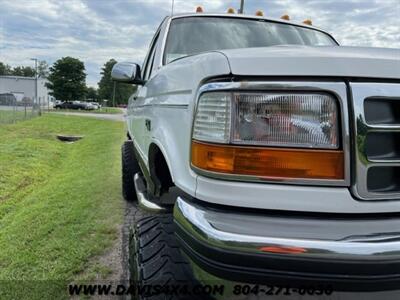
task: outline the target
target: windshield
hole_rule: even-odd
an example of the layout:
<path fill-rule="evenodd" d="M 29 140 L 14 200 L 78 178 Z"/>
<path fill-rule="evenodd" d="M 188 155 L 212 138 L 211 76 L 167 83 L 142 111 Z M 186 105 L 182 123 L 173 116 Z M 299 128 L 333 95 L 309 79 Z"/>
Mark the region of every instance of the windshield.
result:
<path fill-rule="evenodd" d="M 167 41 L 165 53 L 165 62 L 168 63 L 178 58 L 185 56 L 207 51 L 215 50 L 270 46 L 279 45 L 295 45 L 328 46 L 337 45 L 335 41 L 328 35 L 319 31 L 298 26 L 255 19 L 249 19 L 222 17 L 186 17 L 172 20 Z"/>

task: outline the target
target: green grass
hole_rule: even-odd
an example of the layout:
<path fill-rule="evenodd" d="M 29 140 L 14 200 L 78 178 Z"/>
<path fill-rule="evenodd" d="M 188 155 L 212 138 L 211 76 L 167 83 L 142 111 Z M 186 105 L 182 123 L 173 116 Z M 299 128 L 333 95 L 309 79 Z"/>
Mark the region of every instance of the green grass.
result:
<path fill-rule="evenodd" d="M 106 108 L 102 107 L 102 108 L 95 110 L 80 110 L 66 109 L 62 109 L 58 110 L 56 109 L 50 111 L 65 112 L 71 112 L 88 113 L 107 114 L 120 114 L 124 112 L 119 108 L 112 107 L 108 107 Z"/>
<path fill-rule="evenodd" d="M 42 117 L 10 125 L 0 125 L 0 298 L 28 299 L 67 298 L 67 284 L 77 279 L 82 280 L 82 273 L 91 274 L 101 267 L 93 261 L 93 257 L 100 255 L 115 242 L 117 235 L 117 226 L 122 222 L 123 210 L 120 187 L 120 146 L 123 140 L 123 123 L 71 116 L 48 114 Z M 57 133 L 85 135 L 84 139 L 72 144 L 63 143 L 54 138 Z"/>
<path fill-rule="evenodd" d="M 37 115 L 37 113 L 36 112 L 32 112 L 32 110 L 28 110 L 26 114 L 25 113 L 23 110 L 21 111 L 4 110 L 0 110 L 0 124 L 5 124 L 14 123 L 23 120 L 28 119 L 32 117 Z"/>

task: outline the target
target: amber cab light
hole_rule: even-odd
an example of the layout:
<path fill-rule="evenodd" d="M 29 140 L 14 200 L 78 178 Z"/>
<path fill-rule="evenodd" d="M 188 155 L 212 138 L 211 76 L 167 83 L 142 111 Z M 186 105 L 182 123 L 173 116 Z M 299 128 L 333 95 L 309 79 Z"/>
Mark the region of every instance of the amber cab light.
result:
<path fill-rule="evenodd" d="M 240 175 L 245 175 L 268 179 L 303 179 L 344 180 L 344 155 L 342 150 L 321 150 L 311 149 L 289 148 L 257 147 L 241 146 L 223 145 L 200 142 L 193 140 L 191 153 L 192 165 L 197 168 L 207 171 L 229 174 Z"/>
<path fill-rule="evenodd" d="M 290 20 L 290 16 L 286 14 L 284 15 L 283 16 L 282 14 L 281 19 L 289 21 Z"/>

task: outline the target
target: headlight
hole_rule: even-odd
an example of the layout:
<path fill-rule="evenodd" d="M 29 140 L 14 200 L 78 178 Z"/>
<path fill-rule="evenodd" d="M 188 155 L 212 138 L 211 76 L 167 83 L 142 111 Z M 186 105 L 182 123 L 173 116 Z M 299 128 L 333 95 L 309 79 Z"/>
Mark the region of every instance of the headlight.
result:
<path fill-rule="evenodd" d="M 286 94 L 244 93 L 230 93 L 212 92 L 203 94 L 199 100 L 194 126 L 193 138 L 200 141 L 209 141 L 221 143 L 227 143 L 249 145 L 293 147 L 328 149 L 339 149 L 338 126 L 338 109 L 336 99 L 326 94 Z"/>
<path fill-rule="evenodd" d="M 227 143 L 230 142 L 231 118 L 231 93 L 222 93 L 216 92 L 214 93 L 207 93 L 202 95 L 199 101 L 194 123 L 193 138 L 204 141 Z"/>
<path fill-rule="evenodd" d="M 317 93 L 292 93 L 208 92 L 201 95 L 198 103 L 193 126 L 192 159 L 192 166 L 208 171 L 239 175 L 247 175 L 271 178 L 287 178 L 296 179 L 300 178 L 319 179 L 344 179 L 344 162 L 343 153 L 340 149 L 339 138 L 339 110 L 337 100 L 329 94 Z"/>

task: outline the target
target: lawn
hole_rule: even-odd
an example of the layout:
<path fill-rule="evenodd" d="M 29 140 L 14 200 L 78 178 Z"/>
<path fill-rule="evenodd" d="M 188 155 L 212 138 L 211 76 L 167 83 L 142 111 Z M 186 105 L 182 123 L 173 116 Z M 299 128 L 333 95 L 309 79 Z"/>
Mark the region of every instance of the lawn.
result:
<path fill-rule="evenodd" d="M 71 116 L 47 114 L 40 117 L 10 125 L 0 125 L 0 298 L 27 299 L 68 298 L 66 292 L 68 283 L 78 279 L 89 279 L 102 267 L 95 263 L 93 258 L 104 253 L 117 239 L 117 226 L 122 223 L 123 209 L 120 187 L 120 146 L 124 138 L 124 123 Z M 54 136 L 59 133 L 85 135 L 82 140 L 71 144 L 60 142 Z"/>

